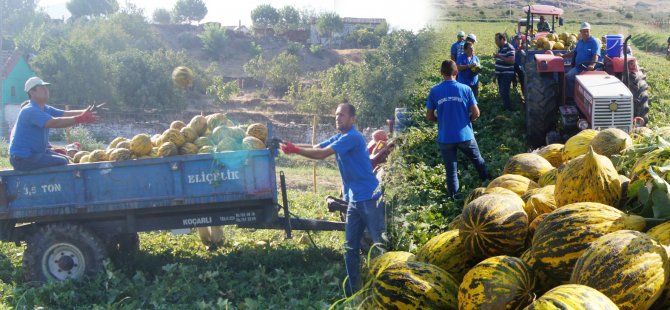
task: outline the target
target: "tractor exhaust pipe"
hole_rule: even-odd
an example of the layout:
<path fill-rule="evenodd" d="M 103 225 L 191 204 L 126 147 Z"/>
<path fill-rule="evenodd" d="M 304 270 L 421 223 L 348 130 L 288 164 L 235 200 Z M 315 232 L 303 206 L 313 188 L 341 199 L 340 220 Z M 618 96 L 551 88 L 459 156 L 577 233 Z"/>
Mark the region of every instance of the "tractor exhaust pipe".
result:
<path fill-rule="evenodd" d="M 623 72 L 623 82 L 629 89 L 629 79 L 628 75 L 629 75 L 627 58 L 628 52 L 628 43 L 629 39 L 633 36 L 629 35 L 628 35 L 624 41 L 623 46 L 623 54 L 624 62 L 623 67 L 624 65 Z"/>

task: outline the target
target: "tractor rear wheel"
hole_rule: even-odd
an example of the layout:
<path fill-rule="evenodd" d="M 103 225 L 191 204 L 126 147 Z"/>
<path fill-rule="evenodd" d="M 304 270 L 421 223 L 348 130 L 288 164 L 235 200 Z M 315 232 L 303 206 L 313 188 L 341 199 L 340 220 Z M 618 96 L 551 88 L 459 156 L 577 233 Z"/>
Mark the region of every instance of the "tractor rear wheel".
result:
<path fill-rule="evenodd" d="M 545 142 L 546 134 L 555 127 L 557 119 L 558 101 L 558 83 L 553 77 L 553 73 L 537 73 L 537 64 L 533 61 L 527 61 L 525 64 L 525 100 L 526 134 L 528 146 L 533 149 L 543 146 Z"/>
<path fill-rule="evenodd" d="M 634 107 L 634 116 L 643 118 L 646 124 L 648 121 L 648 114 L 650 107 L 648 91 L 648 85 L 646 81 L 646 74 L 642 71 L 641 67 L 637 72 L 628 72 L 629 89 L 633 95 Z"/>

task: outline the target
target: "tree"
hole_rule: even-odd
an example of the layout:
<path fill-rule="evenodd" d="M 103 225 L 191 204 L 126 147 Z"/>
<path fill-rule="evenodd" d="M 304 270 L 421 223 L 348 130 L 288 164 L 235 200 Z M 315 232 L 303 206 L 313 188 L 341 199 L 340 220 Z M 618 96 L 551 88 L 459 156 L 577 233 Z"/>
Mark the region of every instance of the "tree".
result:
<path fill-rule="evenodd" d="M 279 94 L 285 94 L 291 85 L 297 81 L 300 71 L 300 64 L 297 57 L 286 52 L 283 52 L 269 61 L 265 60 L 262 56 L 252 59 L 248 63 L 244 65 L 244 71 L 254 78 L 263 82 L 263 89 L 265 86 L 265 81 L 272 83 L 272 90 Z"/>
<path fill-rule="evenodd" d="M 328 45 L 332 46 L 333 37 L 333 33 L 343 30 L 343 25 L 341 17 L 336 13 L 331 12 L 327 12 L 322 14 L 318 17 L 316 25 L 317 27 L 317 31 L 322 35 L 328 35 L 329 39 Z"/>
<path fill-rule="evenodd" d="M 37 25 L 38 15 L 42 18 L 44 13 L 40 13 L 36 12 L 38 0 L 1 0 L 0 4 L 2 12 L 2 23 L 3 35 L 8 36 L 13 36 L 23 31 L 25 27 L 32 23 Z"/>
<path fill-rule="evenodd" d="M 157 8 L 153 13 L 152 18 L 155 24 L 169 24 L 171 20 L 171 15 L 169 11 L 167 9 L 163 8 Z"/>
<path fill-rule="evenodd" d="M 178 0 L 175 4 L 172 12 L 174 20 L 178 23 L 187 22 L 185 23 L 190 23 L 194 21 L 198 22 L 202 20 L 207 14 L 208 10 L 203 0 Z"/>
<path fill-rule="evenodd" d="M 388 34 L 389 30 L 389 26 L 385 19 L 384 21 L 383 21 L 375 27 L 374 31 L 375 35 L 376 35 L 380 38 Z"/>
<path fill-rule="evenodd" d="M 71 14 L 73 19 L 76 19 L 82 17 L 94 17 L 104 15 L 111 14 L 119 10 L 119 3 L 115 0 L 70 0 L 66 3 L 66 7 Z"/>
<path fill-rule="evenodd" d="M 261 4 L 251 11 L 251 15 L 252 23 L 254 28 L 264 29 L 269 28 L 276 26 L 280 19 L 280 14 L 275 8 L 268 4 Z"/>
<path fill-rule="evenodd" d="M 301 17 L 299 11 L 292 6 L 285 6 L 278 11 L 280 18 L 278 23 L 278 27 L 280 31 L 296 30 L 300 27 Z"/>
<path fill-rule="evenodd" d="M 226 46 L 228 39 L 225 28 L 224 28 L 218 24 L 208 24 L 204 26 L 204 31 L 197 36 L 201 39 L 203 46 L 203 50 L 207 52 L 211 57 L 217 57 L 221 55 Z"/>

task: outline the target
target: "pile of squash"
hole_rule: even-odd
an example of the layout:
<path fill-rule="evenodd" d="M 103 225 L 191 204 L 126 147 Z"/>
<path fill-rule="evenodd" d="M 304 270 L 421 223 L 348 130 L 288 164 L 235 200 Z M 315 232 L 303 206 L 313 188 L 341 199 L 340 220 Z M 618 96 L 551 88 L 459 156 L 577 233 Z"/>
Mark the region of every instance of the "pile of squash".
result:
<path fill-rule="evenodd" d="M 364 287 L 361 291 L 363 309 L 626 309 L 637 310 L 670 308 L 670 221 L 644 217 L 626 208 L 632 186 L 670 181 L 670 126 L 652 131 L 646 128 L 636 128 L 631 135 L 619 129 L 585 130 L 569 139 L 565 144 L 552 144 L 530 153 L 518 154 L 509 159 L 501 176 L 491 181 L 487 187 L 474 189 L 465 200 L 462 213 L 450 223 L 448 229 L 433 237 L 414 253 L 398 251 L 388 252 L 371 260 Z"/>
<path fill-rule="evenodd" d="M 550 33 L 543 37 L 534 39 L 532 40 L 530 45 L 531 49 L 538 50 L 572 50 L 576 45 L 578 39 L 577 35 L 564 32 L 559 34 L 554 33 Z"/>

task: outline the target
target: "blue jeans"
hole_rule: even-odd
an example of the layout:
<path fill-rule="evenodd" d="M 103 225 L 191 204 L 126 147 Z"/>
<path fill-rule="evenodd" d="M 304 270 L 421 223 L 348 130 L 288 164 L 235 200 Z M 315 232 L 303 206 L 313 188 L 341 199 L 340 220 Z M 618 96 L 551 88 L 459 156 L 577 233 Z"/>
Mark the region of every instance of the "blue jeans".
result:
<path fill-rule="evenodd" d="M 373 199 L 357 202 L 349 202 L 345 227 L 345 266 L 348 277 L 345 287 L 346 295 L 350 296 L 358 290 L 360 286 L 360 250 L 362 238 L 366 227 L 371 237 L 374 244 L 383 243 L 382 234 L 385 229 L 385 208 L 383 199 Z"/>
<path fill-rule="evenodd" d="M 25 158 L 14 156 L 10 156 L 10 162 L 14 169 L 20 171 L 30 171 L 42 168 L 63 165 L 67 165 L 69 161 L 65 155 L 59 154 L 49 150 L 44 153 L 40 153 L 34 154 L 27 158 Z"/>
<path fill-rule="evenodd" d="M 577 75 L 585 70 L 579 66 L 575 66 L 568 71 L 565 76 L 566 80 L 566 97 L 573 98 L 574 96 L 574 86 L 576 75 Z"/>
<path fill-rule="evenodd" d="M 503 106 L 506 111 L 511 111 L 512 109 L 510 98 L 510 90 L 512 82 L 515 76 L 513 72 L 506 74 L 498 74 L 497 78 L 498 82 L 499 90 L 501 98 L 503 102 Z"/>
<path fill-rule="evenodd" d="M 439 143 L 439 146 L 445 167 L 447 188 L 451 197 L 459 191 L 459 182 L 457 174 L 457 150 L 461 150 L 475 166 L 481 180 L 486 180 L 490 178 L 485 162 L 480 153 L 476 140 L 473 138 L 472 140 L 456 143 L 451 143 L 447 144 Z"/>

